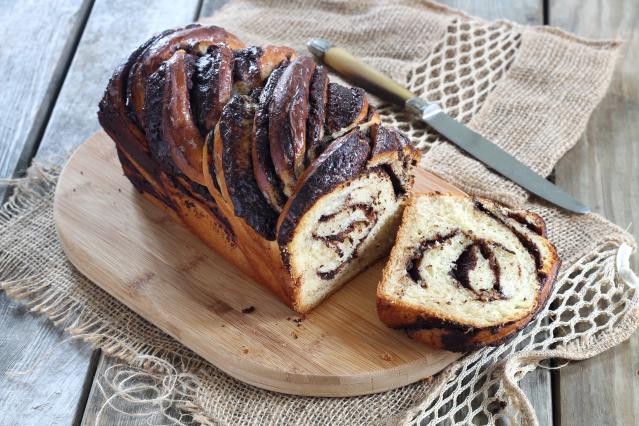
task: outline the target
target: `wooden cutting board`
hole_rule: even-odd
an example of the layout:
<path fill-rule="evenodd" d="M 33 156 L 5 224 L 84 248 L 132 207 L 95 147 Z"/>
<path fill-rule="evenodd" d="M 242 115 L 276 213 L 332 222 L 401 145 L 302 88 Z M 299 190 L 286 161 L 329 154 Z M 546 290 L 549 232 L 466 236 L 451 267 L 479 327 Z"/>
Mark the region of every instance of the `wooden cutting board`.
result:
<path fill-rule="evenodd" d="M 98 132 L 79 147 L 63 170 L 56 190 L 54 207 L 57 229 L 66 254 L 73 264 L 92 281 L 140 315 L 222 370 L 241 381 L 263 388 L 290 394 L 321 396 L 349 396 L 379 392 L 403 386 L 433 375 L 460 357 L 460 354 L 437 350 L 408 339 L 403 332 L 389 329 L 377 319 L 374 295 L 383 265 L 381 261 L 361 274 L 303 318 L 292 311 L 267 291 L 227 263 L 180 224 L 142 198 L 123 175 L 112 142 L 104 132 Z M 435 175 L 419 170 L 416 185 L 417 190 L 457 191 Z M 252 313 L 241 312 L 254 306 Z"/>

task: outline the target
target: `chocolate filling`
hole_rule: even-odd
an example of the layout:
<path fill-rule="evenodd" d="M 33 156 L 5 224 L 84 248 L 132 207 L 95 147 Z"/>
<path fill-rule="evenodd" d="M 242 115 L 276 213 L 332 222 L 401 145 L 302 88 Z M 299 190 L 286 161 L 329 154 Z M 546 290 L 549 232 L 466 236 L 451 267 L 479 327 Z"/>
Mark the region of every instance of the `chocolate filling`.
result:
<path fill-rule="evenodd" d="M 260 47 L 252 46 L 243 49 L 235 50 L 234 55 L 235 63 L 233 69 L 233 79 L 240 89 L 240 94 L 247 94 L 249 89 L 259 84 L 260 80 L 260 75 L 259 60 L 265 51 Z"/>
<path fill-rule="evenodd" d="M 324 280 L 332 279 L 349 262 L 358 255 L 358 249 L 368 236 L 370 232 L 377 222 L 377 214 L 370 205 L 358 203 L 346 207 L 336 212 L 319 217 L 319 222 L 327 222 L 345 210 L 350 210 L 351 214 L 356 210 L 363 211 L 367 220 L 357 220 L 352 222 L 343 230 L 335 234 L 324 236 L 317 235 L 315 232 L 311 235 L 314 239 L 322 241 L 326 246 L 335 251 L 340 258 L 345 256 L 339 244 L 348 240 L 353 244 L 351 233 L 360 226 L 365 226 L 366 230 L 357 243 L 350 254 L 345 258 L 341 262 L 338 266 L 330 271 L 324 272 L 317 271 L 317 275 Z"/>
<path fill-rule="evenodd" d="M 308 164 L 320 155 L 325 147 L 323 142 L 324 134 L 324 126 L 326 115 L 326 110 L 328 83 L 328 72 L 324 66 L 317 66 L 314 71 L 310 84 L 309 97 L 309 111 L 307 123 L 306 160 Z"/>
<path fill-rule="evenodd" d="M 222 44 L 209 46 L 205 55 L 197 59 L 195 63 L 195 70 L 192 81 L 191 96 L 191 106 L 199 129 L 202 135 L 205 135 L 213 129 L 219 119 L 223 105 L 228 101 L 232 91 L 233 53 L 227 46 Z"/>
<path fill-rule="evenodd" d="M 217 179 L 214 156 L 214 146 L 215 132 L 213 131 L 207 135 L 205 142 L 207 145 L 207 158 L 204 159 L 208 168 L 208 172 L 214 187 L 217 192 L 220 193 L 219 183 Z"/>
<path fill-rule="evenodd" d="M 383 164 L 379 167 L 387 174 L 390 179 L 394 192 L 396 199 L 398 199 L 402 197 L 406 194 L 406 190 L 402 184 L 401 180 L 398 177 L 393 170 L 390 164 Z"/>
<path fill-rule="evenodd" d="M 506 215 L 510 218 L 525 226 L 530 230 L 541 236 L 545 236 L 546 232 L 545 231 L 545 226 L 542 224 L 537 224 L 529 221 L 527 216 L 521 213 L 517 212 L 510 212 Z"/>
<path fill-rule="evenodd" d="M 210 26 L 202 26 L 198 24 L 193 24 L 177 30 L 169 32 L 148 46 L 140 56 L 137 62 L 129 73 L 127 85 L 127 107 L 130 112 L 131 119 L 140 125 L 144 125 L 142 110 L 145 103 L 145 87 L 148 77 L 157 70 L 161 63 L 169 59 L 177 50 L 184 50 L 189 53 L 201 53 L 200 47 L 214 44 L 225 43 L 231 48 L 240 48 L 244 46 L 237 38 L 220 27 Z"/>
<path fill-rule="evenodd" d="M 164 62 L 148 79 L 147 85 L 145 86 L 146 92 L 144 97 L 145 104 L 143 109 L 146 135 L 149 145 L 149 150 L 153 159 L 159 164 L 161 169 L 169 174 L 180 174 L 172 159 L 169 147 L 162 135 L 162 120 L 165 79 L 167 65 Z"/>
<path fill-rule="evenodd" d="M 242 218 L 259 234 L 268 240 L 274 240 L 277 214 L 266 201 L 257 184 L 254 176 L 251 157 L 251 148 L 254 113 L 254 105 L 250 103 L 245 96 L 236 95 L 224 106 L 219 124 L 222 163 L 225 183 L 234 208 L 235 215 Z"/>
<path fill-rule="evenodd" d="M 475 201 L 474 205 L 476 209 L 489 216 L 512 231 L 515 236 L 534 259 L 538 277 L 538 280 L 542 285 L 546 278 L 547 278 L 545 273 L 541 271 L 543 264 L 539 250 L 535 244 L 525 235 L 491 211 L 479 201 Z"/>
<path fill-rule="evenodd" d="M 474 292 L 480 301 L 491 301 L 506 298 L 502 292 L 500 280 L 501 270 L 494 252 L 490 246 L 490 243 L 482 239 L 477 239 L 463 251 L 455 262 L 453 262 L 453 267 L 449 273 L 454 278 L 465 288 Z M 492 289 L 476 289 L 471 285 L 470 278 L 470 271 L 474 270 L 477 266 L 478 260 L 478 250 L 483 258 L 487 260 L 494 277 Z"/>
<path fill-rule="evenodd" d="M 488 242 L 482 239 L 477 239 L 457 229 L 445 235 L 438 235 L 433 239 L 422 241 L 417 248 L 413 249 L 413 254 L 406 264 L 406 270 L 409 277 L 416 283 L 424 287 L 428 285 L 421 276 L 419 272 L 419 264 L 426 251 L 437 245 L 443 244 L 451 239 L 458 234 L 462 233 L 473 242 L 466 247 L 454 262 L 449 274 L 457 282 L 463 287 L 471 291 L 476 294 L 477 300 L 484 301 L 491 301 L 506 298 L 501 289 L 500 282 L 501 270 L 498 262 L 491 245 L 501 246 L 500 244 Z M 476 269 L 480 255 L 487 260 L 494 277 L 492 289 L 477 289 L 472 286 L 470 278 L 470 272 Z"/>
<path fill-rule="evenodd" d="M 422 241 L 417 248 L 414 249 L 412 255 L 409 259 L 406 265 L 406 269 L 408 274 L 414 282 L 424 286 L 425 284 L 419 272 L 419 263 L 423 257 L 426 250 L 428 250 L 434 246 L 449 240 L 460 232 L 458 229 L 447 234 L 441 235 L 437 235 L 434 239 Z"/>
<path fill-rule="evenodd" d="M 253 159 L 253 164 L 254 172 L 257 183 L 265 198 L 274 209 L 280 210 L 286 201 L 286 197 L 283 191 L 282 184 L 276 174 L 270 152 L 269 129 L 269 109 L 275 88 L 285 69 L 288 65 L 288 61 L 285 61 L 271 73 L 259 97 L 254 120 Z"/>
<path fill-rule="evenodd" d="M 213 44 L 226 43 L 231 49 L 243 47 L 243 43 L 222 28 L 213 26 L 202 26 L 198 24 L 192 24 L 172 32 L 158 39 L 145 50 L 129 74 L 127 93 L 127 106 L 131 114 L 131 119 L 138 119 L 138 123 L 143 125 L 142 109 L 146 101 L 144 88 L 148 77 L 155 72 L 162 62 L 167 61 L 177 50 L 183 50 L 189 53 L 198 53 L 199 47 Z"/>
<path fill-rule="evenodd" d="M 365 118 L 368 110 L 368 103 L 365 92 L 363 89 L 357 87 L 349 88 L 336 83 L 329 83 L 328 87 L 326 111 L 326 130 L 330 133 L 334 133 L 353 124 L 357 124 L 361 119 Z"/>

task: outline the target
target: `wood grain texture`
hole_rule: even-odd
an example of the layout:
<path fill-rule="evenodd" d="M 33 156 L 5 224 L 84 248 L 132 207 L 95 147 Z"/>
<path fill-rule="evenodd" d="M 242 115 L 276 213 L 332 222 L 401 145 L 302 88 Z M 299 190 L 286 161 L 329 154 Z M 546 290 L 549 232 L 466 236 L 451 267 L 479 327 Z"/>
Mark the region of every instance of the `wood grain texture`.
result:
<path fill-rule="evenodd" d="M 539 25 L 543 24 L 543 16 L 544 4 L 543 0 L 523 0 L 519 1 L 499 0 L 480 1 L 474 0 L 440 0 L 440 2 L 449 6 L 460 10 L 471 16 L 476 16 L 488 20 L 494 20 L 505 19 L 526 25 Z"/>
<path fill-rule="evenodd" d="M 4 1 L 0 10 L 0 37 L 5 48 L 0 51 L 0 94 L 0 178 L 15 176 L 16 169 L 27 165 L 32 151 L 37 144 L 79 38 L 92 1 L 78 0 L 57 0 L 48 2 L 24 1 Z M 44 318 L 29 312 L 4 294 L 0 295 L 0 424 L 39 425 L 46 419 L 47 424 L 70 424 L 83 403 L 85 383 L 93 373 L 92 350 L 81 344 L 61 343 L 64 334 Z M 0 187 L 0 200 L 4 199 L 5 191 Z"/>
<path fill-rule="evenodd" d="M 613 222 L 624 228 L 630 226 L 630 231 L 639 240 L 639 127 L 639 3 L 635 1 L 596 1 L 562 0 L 550 2 L 550 24 L 586 37 L 597 38 L 624 38 L 627 42 L 622 52 L 607 95 L 595 111 L 581 140 L 556 166 L 556 180 L 558 184 Z M 639 425 L 639 337 L 636 333 L 630 340 L 590 360 L 572 363 L 558 371 L 559 385 L 555 392 L 559 424 L 626 425 Z M 638 255 L 634 254 L 631 265 L 635 271 L 639 269 Z"/>
<path fill-rule="evenodd" d="M 0 67 L 2 71 L 0 82 L 0 161 L 0 178 L 12 177 L 22 153 L 28 155 L 37 143 L 56 95 L 74 51 L 74 47 L 81 33 L 91 2 L 87 0 L 58 0 L 46 2 L 11 0 L 2 2 L 0 13 L 0 39 L 6 47 L 0 51 Z"/>
<path fill-rule="evenodd" d="M 59 160 L 98 128 L 96 116 L 97 105 L 110 74 L 121 59 L 148 35 L 166 28 L 191 22 L 198 9 L 198 0 L 190 0 L 177 3 L 171 0 L 134 2 L 97 0 L 91 9 L 91 13 L 67 73 L 66 65 L 56 73 L 57 83 L 43 83 L 45 71 L 58 63 L 71 61 L 53 58 L 55 50 L 67 45 L 75 47 L 76 41 L 63 42 L 61 34 L 73 19 L 82 18 L 75 0 L 48 2 L 16 2 L 0 9 L 0 34 L 11 47 L 2 51 L 0 65 L 4 78 L 0 85 L 3 95 L 0 101 L 0 163 L 6 172 L 2 177 L 10 175 L 25 145 L 12 142 L 17 135 L 4 132 L 17 131 L 35 135 L 32 144 L 41 143 L 37 156 L 42 161 L 54 155 Z M 31 314 L 3 294 L 0 312 L 0 424 L 72 424 L 82 417 L 89 387 L 100 351 L 93 352 L 87 345 L 62 343 L 65 335 L 44 318 Z M 29 116 L 34 110 L 37 117 L 31 119 L 32 124 L 39 120 L 44 123 L 51 107 L 46 103 L 53 95 L 42 96 L 34 89 L 37 82 L 46 91 L 60 85 L 64 79 L 41 141 L 42 132 L 28 130 Z M 5 379 L 5 373 L 17 369 L 28 371 L 34 360 L 44 360 L 39 368 L 14 380 Z M 104 417 L 102 424 L 110 424 L 120 417 L 115 411 Z M 6 75 L 13 76 L 12 85 L 5 91 Z M 37 408 L 23 410 L 4 410 L 4 406 Z M 20 71 L 19 65 L 34 66 L 32 71 Z M 23 116 L 4 114 L 5 108 Z M 34 52 L 34 46 L 47 46 L 47 49 L 39 48 Z M 89 398 L 88 409 L 93 404 Z"/>
<path fill-rule="evenodd" d="M 28 312 L 25 308 L 10 300 L 4 293 L 0 294 L 0 425 L 40 425 L 44 423 L 52 425 L 67 425 L 73 423 L 78 407 L 82 405 L 85 385 L 91 383 L 94 370 L 91 366 L 92 362 L 92 351 L 90 347 L 77 341 L 73 342 L 64 341 L 65 335 L 61 330 L 50 323 L 44 316 Z"/>
<path fill-rule="evenodd" d="M 408 384 L 436 373 L 462 355 L 434 349 L 409 339 L 403 332 L 389 329 L 377 317 L 375 294 L 384 262 L 380 261 L 363 272 L 310 313 L 300 317 L 267 290 L 249 279 L 166 213 L 141 197 L 123 175 L 112 143 L 105 133 L 99 131 L 74 153 L 61 174 L 56 190 L 54 213 L 59 237 L 68 257 L 84 275 L 146 319 L 233 377 L 259 387 L 291 394 L 321 396 L 346 396 L 379 392 Z M 429 174 L 423 171 L 416 178 L 421 190 L 456 190 L 439 179 L 432 187 L 428 185 Z"/>
<path fill-rule="evenodd" d="M 111 73 L 120 60 L 151 34 L 168 28 L 186 24 L 197 18 L 200 12 L 200 5 L 214 11 L 216 2 L 204 1 L 203 6 L 199 0 L 185 0 L 178 2 L 171 0 L 141 0 L 134 2 L 119 0 L 112 1 L 96 0 L 94 7 L 56 105 L 53 111 L 49 125 L 43 137 L 37 157 L 41 160 L 66 154 L 76 147 L 99 128 L 95 115 L 98 103 Z M 104 410 L 99 424 L 131 425 L 136 424 L 162 424 L 161 418 L 151 416 L 129 416 L 114 410 Z M 90 425 L 96 424 L 95 416 L 105 402 L 101 394 L 92 390 L 88 397 L 82 423 Z M 100 353 L 100 363 L 93 382 L 93 390 L 97 386 L 97 382 L 102 376 L 106 365 L 111 365 L 115 361 Z M 130 407 L 133 412 L 140 407 Z M 104 37 L 107 33 L 113 37 Z"/>
<path fill-rule="evenodd" d="M 507 19 L 524 25 L 542 25 L 544 14 L 544 0 L 511 1 L 505 0 L 480 1 L 474 0 L 441 0 L 442 3 L 461 10 L 470 15 L 489 20 Z M 551 372 L 544 369 L 536 369 L 525 376 L 519 384 L 532 403 L 541 426 L 553 425 L 553 414 L 551 380 Z"/>

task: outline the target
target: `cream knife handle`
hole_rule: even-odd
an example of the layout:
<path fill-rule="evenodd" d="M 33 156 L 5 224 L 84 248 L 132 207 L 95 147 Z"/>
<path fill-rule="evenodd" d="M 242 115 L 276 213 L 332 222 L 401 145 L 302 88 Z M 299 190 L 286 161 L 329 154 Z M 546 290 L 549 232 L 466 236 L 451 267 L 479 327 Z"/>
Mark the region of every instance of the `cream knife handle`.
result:
<path fill-rule="evenodd" d="M 363 88 L 385 100 L 404 107 L 406 102 L 414 96 L 411 92 L 391 79 L 360 60 L 353 56 L 345 50 L 334 46 L 328 40 L 320 39 L 312 39 L 307 44 L 308 49 L 315 55 L 322 59 L 324 63 L 332 68 L 340 75 L 344 77 L 352 83 Z"/>

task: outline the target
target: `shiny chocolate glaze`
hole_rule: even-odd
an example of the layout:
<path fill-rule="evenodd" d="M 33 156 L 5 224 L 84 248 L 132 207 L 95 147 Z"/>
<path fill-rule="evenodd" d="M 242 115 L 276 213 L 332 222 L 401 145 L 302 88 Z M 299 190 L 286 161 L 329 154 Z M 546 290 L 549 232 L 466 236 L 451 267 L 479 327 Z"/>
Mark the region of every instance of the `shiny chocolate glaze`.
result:
<path fill-rule="evenodd" d="M 368 110 L 368 101 L 364 90 L 357 87 L 346 87 L 336 83 L 328 83 L 326 114 L 326 129 L 328 133 L 333 133 L 338 131 L 360 121 L 365 118 Z"/>
<path fill-rule="evenodd" d="M 277 175 L 274 167 L 270 152 L 269 127 L 269 109 L 275 88 L 289 62 L 285 61 L 272 72 L 260 94 L 255 114 L 254 125 L 253 150 L 253 165 L 256 181 L 262 193 L 273 209 L 280 212 L 287 198 L 283 191 L 282 184 Z"/>
<path fill-rule="evenodd" d="M 251 156 L 252 144 L 252 133 L 255 107 L 246 96 L 234 95 L 228 103 L 224 106 L 219 123 L 219 142 L 221 146 L 221 156 L 225 183 L 234 208 L 235 215 L 242 218 L 259 234 L 268 240 L 275 240 L 275 226 L 277 219 L 277 214 L 266 201 L 259 188 L 254 176 Z"/>
<path fill-rule="evenodd" d="M 282 248 L 291 241 L 297 224 L 302 217 L 314 204 L 318 199 L 339 185 L 348 181 L 357 175 L 365 169 L 370 150 L 369 142 L 359 130 L 355 129 L 332 142 L 323 154 L 315 160 L 304 176 L 297 188 L 294 197 L 289 201 L 288 208 L 285 212 L 285 217 L 280 219 L 281 221 L 278 231 L 277 240 Z"/>
<path fill-rule="evenodd" d="M 275 88 L 269 110 L 269 128 L 270 150 L 275 170 L 284 185 L 284 193 L 289 196 L 291 195 L 297 179 L 303 171 L 306 146 L 306 128 L 309 109 L 309 85 L 316 64 L 308 57 L 300 57 L 291 62 L 289 66 L 285 69 Z"/>
<path fill-rule="evenodd" d="M 204 135 L 213 130 L 219 119 L 222 108 L 231 96 L 233 81 L 234 54 L 225 44 L 210 45 L 205 55 L 198 58 L 195 64 L 195 72 L 193 76 L 193 85 L 191 91 L 191 104 L 200 132 Z"/>

